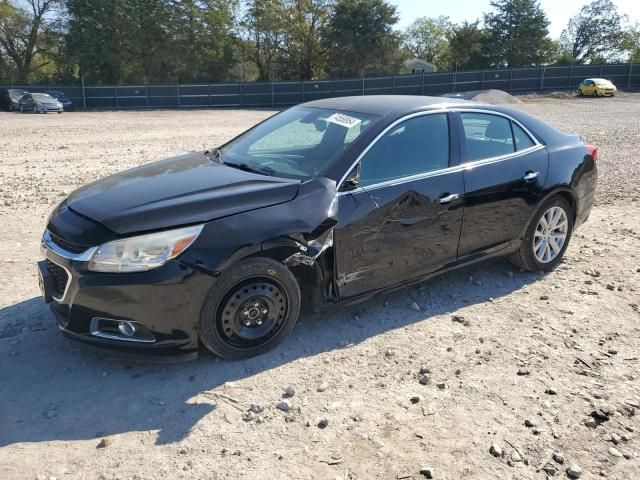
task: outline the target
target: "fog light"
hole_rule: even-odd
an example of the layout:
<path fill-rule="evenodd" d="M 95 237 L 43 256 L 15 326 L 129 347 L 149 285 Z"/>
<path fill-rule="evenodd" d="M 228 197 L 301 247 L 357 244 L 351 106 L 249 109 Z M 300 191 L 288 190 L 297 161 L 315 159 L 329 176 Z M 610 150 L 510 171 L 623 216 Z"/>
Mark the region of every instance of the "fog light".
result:
<path fill-rule="evenodd" d="M 136 330 L 134 326 L 131 323 L 123 321 L 119 321 L 118 324 L 118 328 L 120 332 L 124 335 L 128 337 L 132 337 L 135 334 Z"/>

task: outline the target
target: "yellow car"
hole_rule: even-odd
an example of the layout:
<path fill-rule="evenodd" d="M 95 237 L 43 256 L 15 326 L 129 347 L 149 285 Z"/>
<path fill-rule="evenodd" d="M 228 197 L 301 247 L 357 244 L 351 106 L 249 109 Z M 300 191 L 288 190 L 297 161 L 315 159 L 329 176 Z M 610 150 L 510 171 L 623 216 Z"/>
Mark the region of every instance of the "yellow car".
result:
<path fill-rule="evenodd" d="M 578 88 L 578 92 L 580 96 L 588 95 L 597 97 L 600 96 L 613 96 L 618 93 L 616 86 L 609 80 L 597 78 L 590 79 L 586 79 L 579 84 Z"/>

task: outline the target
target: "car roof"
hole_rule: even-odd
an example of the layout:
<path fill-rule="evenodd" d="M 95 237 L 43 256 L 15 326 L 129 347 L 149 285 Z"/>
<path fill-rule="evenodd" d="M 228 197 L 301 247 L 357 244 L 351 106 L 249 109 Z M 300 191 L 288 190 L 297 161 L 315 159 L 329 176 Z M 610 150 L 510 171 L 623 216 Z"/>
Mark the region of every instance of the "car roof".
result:
<path fill-rule="evenodd" d="M 458 107 L 462 105 L 479 107 L 480 103 L 464 100 L 440 97 L 397 95 L 373 95 L 369 96 L 359 96 L 341 97 L 322 99 L 304 103 L 302 106 L 316 108 L 331 109 L 386 116 L 387 115 L 418 110 L 440 109 L 445 108 Z"/>
<path fill-rule="evenodd" d="M 588 78 L 585 80 L 590 80 L 596 82 L 600 81 L 601 82 L 610 82 L 610 80 L 602 78 Z"/>

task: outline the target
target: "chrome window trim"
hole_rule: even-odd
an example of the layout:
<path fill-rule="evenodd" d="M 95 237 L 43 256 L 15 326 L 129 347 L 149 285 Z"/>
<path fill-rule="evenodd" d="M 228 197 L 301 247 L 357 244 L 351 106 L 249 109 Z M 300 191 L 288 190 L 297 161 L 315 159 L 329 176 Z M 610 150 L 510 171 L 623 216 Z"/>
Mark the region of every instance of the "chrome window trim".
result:
<path fill-rule="evenodd" d="M 450 110 L 452 111 L 462 113 L 480 113 L 501 116 L 508 119 L 516 124 L 521 127 L 534 143 L 536 146 L 544 144 L 539 142 L 537 138 L 533 135 L 527 127 L 520 122 L 514 118 L 508 115 L 501 112 L 493 111 L 484 109 L 464 108 L 454 108 Z M 519 153 L 518 151 L 513 153 Z"/>
<path fill-rule="evenodd" d="M 379 134 L 374 139 L 361 153 L 347 170 L 338 184 L 338 196 L 364 191 L 364 187 L 359 187 L 353 190 L 340 192 L 343 183 L 353 169 L 376 143 L 387 133 L 397 125 L 407 120 L 417 117 L 433 114 L 453 112 L 464 113 L 479 113 L 490 114 L 504 117 L 521 127 L 534 143 L 534 145 L 525 149 L 504 155 L 471 161 L 452 167 L 430 171 L 406 177 L 402 177 L 366 186 L 366 190 L 370 190 L 393 185 L 414 181 L 422 179 L 474 168 L 478 166 L 504 161 L 537 151 L 545 147 L 523 124 L 507 114 L 479 108 L 457 108 L 443 108 L 415 113 L 407 115 L 395 121 L 388 126 Z"/>

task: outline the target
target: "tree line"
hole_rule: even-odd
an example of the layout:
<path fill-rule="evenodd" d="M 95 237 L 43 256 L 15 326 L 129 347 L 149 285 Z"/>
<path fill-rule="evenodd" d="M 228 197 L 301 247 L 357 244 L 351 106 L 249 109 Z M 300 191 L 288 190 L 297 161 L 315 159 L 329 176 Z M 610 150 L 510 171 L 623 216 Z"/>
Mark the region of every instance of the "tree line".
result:
<path fill-rule="evenodd" d="M 448 17 L 428 17 L 428 9 L 404 30 L 397 29 L 399 18 L 396 7 L 386 0 L 0 0 L 0 83 L 76 82 L 82 79 L 92 84 L 158 83 L 240 81 L 303 80 L 403 73 L 405 59 L 416 58 L 429 62 L 439 69 L 468 69 L 597 63 L 624 61 L 640 62 L 640 26 L 630 24 L 610 0 L 595 0 L 583 7 L 569 22 L 558 40 L 549 36 L 549 21 L 538 0 L 493 0 L 489 11 L 476 21 L 453 24 Z"/>

